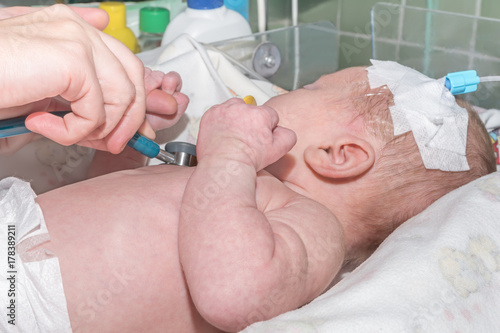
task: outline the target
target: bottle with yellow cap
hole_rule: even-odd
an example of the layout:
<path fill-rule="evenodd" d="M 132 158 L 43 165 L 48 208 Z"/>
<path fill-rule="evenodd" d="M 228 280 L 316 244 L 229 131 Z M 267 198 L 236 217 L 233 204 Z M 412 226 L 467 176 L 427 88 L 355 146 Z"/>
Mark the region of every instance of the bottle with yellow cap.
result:
<path fill-rule="evenodd" d="M 120 2 L 109 1 L 100 3 L 99 7 L 107 12 L 109 16 L 109 22 L 107 26 L 103 31 L 109 35 L 117 39 L 127 46 L 132 52 L 137 53 L 141 51 L 136 37 L 131 29 L 126 26 L 126 7 L 124 3 Z"/>

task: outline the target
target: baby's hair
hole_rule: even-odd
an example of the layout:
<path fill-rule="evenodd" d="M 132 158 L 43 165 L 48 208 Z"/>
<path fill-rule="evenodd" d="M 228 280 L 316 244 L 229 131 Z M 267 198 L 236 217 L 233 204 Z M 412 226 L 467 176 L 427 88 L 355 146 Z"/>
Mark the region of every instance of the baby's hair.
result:
<path fill-rule="evenodd" d="M 459 172 L 446 172 L 438 170 L 429 170 L 425 168 L 412 133 L 410 132 L 395 137 L 389 107 L 394 104 L 392 92 L 385 86 L 375 89 L 371 89 L 366 81 L 357 83 L 351 98 L 358 117 L 362 117 L 366 131 L 385 144 L 379 153 L 379 157 L 374 166 L 372 171 L 375 175 L 372 183 L 367 191 L 368 199 L 378 203 L 377 207 L 373 207 L 372 240 L 371 249 L 376 248 L 382 240 L 398 226 L 404 222 L 422 211 L 436 200 L 455 189 L 485 175 L 496 171 L 496 165 L 493 147 L 488 134 L 480 118 L 470 105 L 457 99 L 459 105 L 466 108 L 469 116 L 467 134 L 466 155 L 470 170 Z M 387 212 L 392 212 L 388 217 Z"/>

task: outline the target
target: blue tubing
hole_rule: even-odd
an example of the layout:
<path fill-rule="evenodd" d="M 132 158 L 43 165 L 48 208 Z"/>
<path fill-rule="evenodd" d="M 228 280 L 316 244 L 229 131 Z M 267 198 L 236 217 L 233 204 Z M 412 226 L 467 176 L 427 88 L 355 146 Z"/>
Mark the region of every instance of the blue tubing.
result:
<path fill-rule="evenodd" d="M 26 128 L 25 123 L 27 116 L 23 116 L 21 117 L 13 118 L 0 121 L 0 138 L 5 138 L 32 132 Z M 72 111 L 55 111 L 57 112 L 52 112 L 52 114 L 62 117 Z"/>
<path fill-rule="evenodd" d="M 159 155 L 160 150 L 160 146 L 156 143 L 137 133 L 128 141 L 127 145 L 141 153 L 146 156 L 150 158 L 154 158 Z M 26 128 L 25 124 L 26 116 L 2 120 L 0 120 L 0 138 L 5 138 L 32 132 Z M 72 111 L 58 111 L 56 112 L 52 112 L 54 115 L 62 117 Z"/>

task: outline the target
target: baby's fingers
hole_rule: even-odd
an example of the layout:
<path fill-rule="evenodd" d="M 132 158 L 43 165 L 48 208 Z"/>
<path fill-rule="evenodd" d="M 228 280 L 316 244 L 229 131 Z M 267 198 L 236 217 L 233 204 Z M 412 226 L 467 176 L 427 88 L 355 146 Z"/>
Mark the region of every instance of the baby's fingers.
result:
<path fill-rule="evenodd" d="M 180 92 L 182 88 L 182 80 L 180 75 L 176 72 L 171 71 L 163 76 L 162 80 L 162 84 L 161 86 L 162 90 L 173 95 L 176 92 Z"/>
<path fill-rule="evenodd" d="M 177 72 L 170 72 L 166 74 L 163 72 L 154 69 L 154 71 L 147 67 L 145 67 L 144 72 L 144 77 L 146 92 L 148 93 L 155 89 L 160 89 L 168 94 L 172 95 L 176 92 L 180 91 L 182 87 L 182 80 L 180 76 Z"/>

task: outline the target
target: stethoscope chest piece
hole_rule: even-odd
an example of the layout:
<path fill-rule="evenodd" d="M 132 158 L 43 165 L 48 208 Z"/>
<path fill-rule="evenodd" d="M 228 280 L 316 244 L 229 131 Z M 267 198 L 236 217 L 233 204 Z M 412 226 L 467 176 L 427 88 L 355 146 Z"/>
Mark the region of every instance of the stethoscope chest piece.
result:
<path fill-rule="evenodd" d="M 196 150 L 196 146 L 193 144 L 185 142 L 177 142 L 173 141 L 175 142 L 170 142 L 165 145 L 165 151 L 173 156 L 174 160 L 172 164 L 183 166 L 196 166 L 197 164 Z"/>

